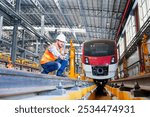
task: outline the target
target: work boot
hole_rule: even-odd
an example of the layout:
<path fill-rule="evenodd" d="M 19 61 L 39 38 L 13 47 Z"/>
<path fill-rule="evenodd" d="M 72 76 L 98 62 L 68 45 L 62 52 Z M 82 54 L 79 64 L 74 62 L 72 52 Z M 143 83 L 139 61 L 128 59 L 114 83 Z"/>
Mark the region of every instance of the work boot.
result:
<path fill-rule="evenodd" d="M 64 75 L 62 70 L 58 70 L 56 76 L 65 77 L 67 77 L 65 74 Z"/>
<path fill-rule="evenodd" d="M 58 71 L 56 75 L 57 76 L 63 77 L 67 77 L 67 76 L 63 74 L 63 73 Z"/>

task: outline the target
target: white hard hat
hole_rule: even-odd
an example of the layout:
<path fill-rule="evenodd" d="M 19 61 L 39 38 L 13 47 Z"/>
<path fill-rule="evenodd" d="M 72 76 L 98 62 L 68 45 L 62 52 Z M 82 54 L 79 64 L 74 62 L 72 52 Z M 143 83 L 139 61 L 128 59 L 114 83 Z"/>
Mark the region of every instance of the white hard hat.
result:
<path fill-rule="evenodd" d="M 60 33 L 56 38 L 56 40 L 59 40 L 66 43 L 67 41 L 66 40 L 66 36 L 62 33 Z"/>

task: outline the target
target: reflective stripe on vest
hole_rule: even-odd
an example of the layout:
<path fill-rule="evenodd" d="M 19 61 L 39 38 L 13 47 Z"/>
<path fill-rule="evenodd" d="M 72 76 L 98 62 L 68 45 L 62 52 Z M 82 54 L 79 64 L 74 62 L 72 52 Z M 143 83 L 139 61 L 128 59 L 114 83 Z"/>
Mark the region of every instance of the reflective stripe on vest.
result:
<path fill-rule="evenodd" d="M 58 58 L 56 57 L 47 49 L 46 49 L 44 53 L 40 62 L 42 64 L 44 64 L 51 61 L 54 61 Z"/>

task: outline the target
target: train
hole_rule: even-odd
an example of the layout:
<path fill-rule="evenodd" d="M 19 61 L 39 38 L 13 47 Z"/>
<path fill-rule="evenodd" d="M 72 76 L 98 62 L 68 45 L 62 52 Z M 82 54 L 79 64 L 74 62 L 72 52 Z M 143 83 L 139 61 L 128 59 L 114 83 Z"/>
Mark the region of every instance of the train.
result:
<path fill-rule="evenodd" d="M 83 69 L 85 76 L 94 80 L 94 82 L 102 83 L 104 86 L 108 81 L 109 79 L 113 79 L 115 77 L 117 68 L 117 49 L 116 44 L 114 40 L 98 39 L 96 40 L 90 40 L 83 43 L 82 48 L 82 59 Z"/>

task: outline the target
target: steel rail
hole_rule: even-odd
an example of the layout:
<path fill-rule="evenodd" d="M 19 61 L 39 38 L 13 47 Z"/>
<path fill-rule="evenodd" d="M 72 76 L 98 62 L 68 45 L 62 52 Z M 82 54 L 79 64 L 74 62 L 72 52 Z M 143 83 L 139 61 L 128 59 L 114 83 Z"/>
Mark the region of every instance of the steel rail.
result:
<path fill-rule="evenodd" d="M 141 90 L 150 91 L 150 74 L 146 74 L 144 75 L 140 75 L 126 78 L 114 80 L 110 81 L 109 83 L 117 86 L 121 86 L 123 83 L 124 87 L 133 88 L 134 89 L 136 85 L 140 85 L 139 86 Z"/>
<path fill-rule="evenodd" d="M 83 86 L 89 86 L 95 84 L 92 82 L 84 81 L 72 79 L 70 79 L 67 77 L 64 78 L 55 76 L 42 74 L 32 73 L 9 69 L 4 69 L 0 68 L 0 98 L 2 98 L 10 96 L 14 96 L 28 94 L 37 94 L 41 92 L 50 91 L 52 91 L 58 89 L 58 88 L 67 89 L 78 86 L 82 87 Z"/>

